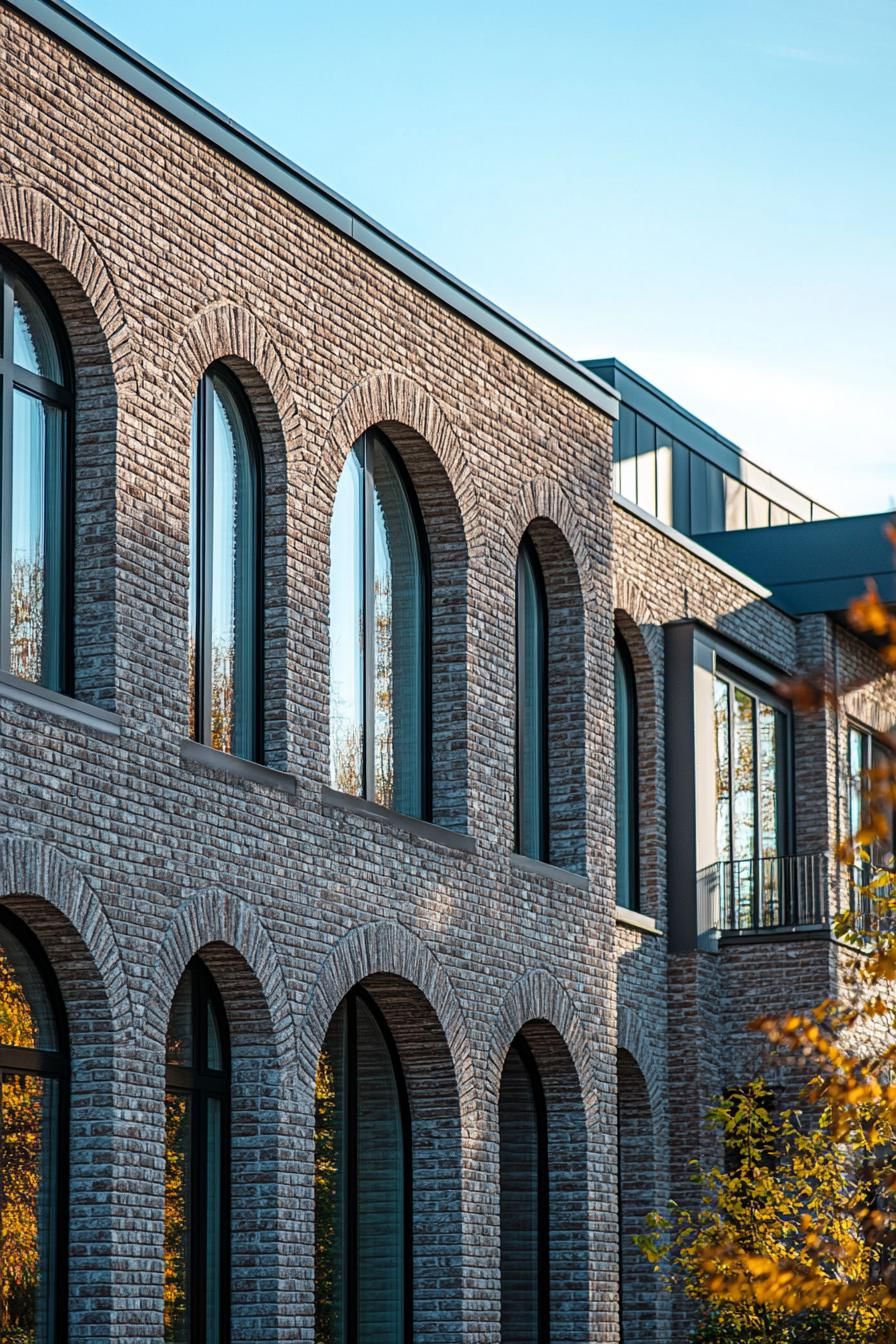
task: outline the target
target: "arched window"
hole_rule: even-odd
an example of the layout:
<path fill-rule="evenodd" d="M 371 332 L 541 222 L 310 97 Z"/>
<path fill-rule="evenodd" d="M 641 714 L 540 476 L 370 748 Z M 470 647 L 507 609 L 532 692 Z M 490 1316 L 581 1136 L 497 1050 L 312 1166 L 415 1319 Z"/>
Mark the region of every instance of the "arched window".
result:
<path fill-rule="evenodd" d="M 547 1120 L 544 1094 L 535 1061 L 523 1035 L 518 1035 L 510 1047 L 503 1070 L 499 1101 L 500 1157 L 501 1327 L 502 1344 L 547 1344 L 550 1337 L 550 1290 Z"/>
<path fill-rule="evenodd" d="M 71 361 L 63 329 L 49 294 L 36 275 L 0 249 L 1 298 L 0 309 L 0 507 L 0 669 L 58 691 L 70 690 L 71 477 L 70 442 L 73 403 Z"/>
<path fill-rule="evenodd" d="M 616 817 L 616 905 L 635 910 L 639 907 L 639 873 L 637 707 L 634 671 L 627 647 L 617 633 L 614 648 L 615 687 L 615 795 Z"/>
<path fill-rule="evenodd" d="M 373 430 L 362 435 L 348 457 L 335 497 L 330 536 L 330 710 L 331 782 L 338 790 L 367 798 L 407 815 L 428 818 L 431 812 L 429 698 L 429 564 L 424 532 L 413 489 L 398 455 L 383 433 Z"/>
<path fill-rule="evenodd" d="M 519 547 L 516 576 L 517 703 L 516 716 L 516 849 L 519 854 L 547 862 L 550 854 L 548 776 L 547 604 L 542 569 L 533 543 L 527 535 Z"/>
<path fill-rule="evenodd" d="M 63 1242 L 62 1158 L 67 1124 L 68 1055 L 64 1019 L 56 985 L 45 959 L 20 922 L 0 909 L 0 1338 L 36 1344 L 57 1344 L 65 1335 L 65 1248 Z"/>
<path fill-rule="evenodd" d="M 318 1067 L 316 1133 L 316 1344 L 411 1344 L 412 1332 L 410 1257 L 410 1128 L 404 1083 L 395 1047 L 384 1021 L 369 996 L 357 988 L 340 1005 L 327 1032 Z"/>
<path fill-rule="evenodd" d="M 238 381 L 223 364 L 216 364 L 201 378 L 194 404 L 192 446 L 190 608 L 190 700 L 192 737 L 212 747 L 250 760 L 260 760 L 262 745 L 260 689 L 263 685 L 261 636 L 262 516 L 263 488 L 260 450 L 254 418 Z"/>
<path fill-rule="evenodd" d="M 164 1286 L 164 1338 L 167 1344 L 225 1344 L 229 1336 L 229 1184 L 229 1046 L 226 1016 L 211 974 L 200 958 L 194 958 L 181 979 L 172 1006 L 166 1044 Z"/>

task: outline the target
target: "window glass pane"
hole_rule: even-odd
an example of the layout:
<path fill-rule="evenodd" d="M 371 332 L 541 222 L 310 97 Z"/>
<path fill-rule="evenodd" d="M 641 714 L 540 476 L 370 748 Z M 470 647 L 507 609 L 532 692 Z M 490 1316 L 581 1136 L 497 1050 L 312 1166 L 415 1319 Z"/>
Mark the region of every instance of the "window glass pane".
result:
<path fill-rule="evenodd" d="M 616 904 L 633 909 L 637 903 L 637 893 L 634 888 L 636 832 L 636 817 L 633 805 L 635 784 L 635 744 L 633 729 L 634 716 L 630 680 L 623 653 L 618 646 L 614 649 L 615 671 L 615 785 L 616 809 Z"/>
<path fill-rule="evenodd" d="M 716 789 L 716 846 L 719 859 L 727 862 L 732 858 L 731 847 L 730 811 L 731 797 L 730 789 L 729 710 L 729 685 L 717 676 L 714 681 L 714 710 Z"/>
<path fill-rule="evenodd" d="M 216 1012 L 210 1000 L 207 1005 L 207 1067 L 214 1071 L 221 1071 L 224 1067 L 224 1055 L 221 1029 Z"/>
<path fill-rule="evenodd" d="M 191 1066 L 193 1062 L 193 1033 L 192 1004 L 193 982 L 192 973 L 188 970 L 182 977 L 175 992 L 168 1024 L 166 1043 L 166 1059 L 168 1063 L 185 1067 Z"/>
<path fill-rule="evenodd" d="M 191 1199 L 192 1099 L 186 1094 L 170 1091 L 166 1094 L 165 1109 L 166 1149 L 164 1231 L 164 1337 L 166 1344 L 190 1344 L 190 1270 L 192 1228 L 190 1219 Z"/>
<path fill-rule="evenodd" d="M 871 739 L 871 752 L 872 788 L 875 811 L 883 816 L 885 835 L 874 842 L 873 860 L 877 865 L 890 867 L 892 863 L 894 846 L 894 810 L 892 798 L 893 768 L 891 751 L 881 742 Z M 890 796 L 887 797 L 888 785 Z"/>
<path fill-rule="evenodd" d="M 412 507 L 389 450 L 379 438 L 373 438 L 371 464 L 374 487 L 373 513 L 374 541 L 373 611 L 375 676 L 374 697 L 375 802 L 409 815 L 421 816 L 423 804 L 423 567 Z"/>
<path fill-rule="evenodd" d="M 56 1172 L 58 1086 L 54 1080 L 28 1074 L 4 1073 L 0 1078 L 0 1338 L 13 1344 L 50 1344 L 55 1336 L 54 1303 Z"/>
<path fill-rule="evenodd" d="M 315 1260 L 316 1344 L 342 1344 L 345 1339 L 344 1301 L 345 1171 L 345 1061 L 346 1007 L 344 1003 L 336 1012 L 326 1036 L 319 1060 L 316 1081 L 315 1163 Z"/>
<path fill-rule="evenodd" d="M 749 528 L 770 526 L 770 502 L 766 497 L 751 489 L 747 489 L 747 524 Z"/>
<path fill-rule="evenodd" d="M 746 525 L 746 489 L 744 483 L 727 474 L 723 476 L 724 486 L 725 514 L 724 530 L 743 530 Z"/>
<path fill-rule="evenodd" d="M 538 1118 L 532 1083 L 522 1057 L 515 1047 L 511 1047 L 503 1071 L 499 1101 L 501 1245 L 501 1339 L 518 1344 L 539 1344 L 539 1263 Z"/>
<path fill-rule="evenodd" d="M 398 1089 L 389 1050 L 377 1023 L 361 998 L 356 999 L 357 1024 L 357 1190 L 358 1212 L 357 1249 L 358 1338 L 366 1344 L 402 1344 L 404 1333 L 404 1174 L 403 1129 Z"/>
<path fill-rule="evenodd" d="M 758 809 L 760 858 L 773 860 L 780 852 L 779 842 L 778 751 L 780 713 L 770 705 L 756 701 L 759 760 L 758 765 L 759 804 Z M 778 864 L 765 862 L 760 867 L 761 897 L 760 922 L 770 926 L 780 923 L 782 916 L 779 886 Z"/>
<path fill-rule="evenodd" d="M 546 679 L 544 636 L 545 614 L 540 578 L 536 571 L 537 562 L 529 546 L 525 543 L 519 550 L 517 569 L 517 738 L 517 823 L 519 852 L 533 858 L 546 860 L 545 831 L 545 812 L 546 762 L 544 756 Z"/>
<path fill-rule="evenodd" d="M 48 320 L 34 296 L 21 279 L 15 278 L 13 286 L 14 304 L 13 327 L 13 360 L 18 366 L 58 384 L 63 383 L 62 366 L 57 347 Z"/>
<path fill-rule="evenodd" d="M 59 545 L 62 517 L 61 481 L 59 477 L 62 412 L 39 399 L 16 388 L 13 397 L 11 484 L 11 622 L 10 669 L 14 674 L 35 682 L 44 680 L 45 664 L 52 661 L 51 650 L 60 614 L 61 555 Z M 48 523 L 53 532 L 47 537 Z"/>
<path fill-rule="evenodd" d="M 735 903 L 738 920 L 737 927 L 748 927 L 752 922 L 756 817 L 754 733 L 754 699 L 739 687 L 735 687 L 733 698 L 734 719 L 733 724 L 733 823 L 732 844 L 735 880 Z"/>
<path fill-rule="evenodd" d="M 655 428 L 653 423 L 637 415 L 636 424 L 637 452 L 637 504 L 655 516 L 657 507 L 656 480 Z"/>
<path fill-rule="evenodd" d="M 364 706 L 363 519 L 363 447 L 356 444 L 346 463 L 337 489 L 330 529 L 330 725 L 331 781 L 334 787 L 346 793 L 360 796 L 364 790 L 363 738 Z"/>
<path fill-rule="evenodd" d="M 0 1045 L 52 1051 L 58 1048 L 54 1017 L 43 980 L 23 946 L 4 924 L 0 924 Z"/>
<path fill-rule="evenodd" d="M 671 437 L 658 427 L 656 433 L 656 489 L 657 493 L 656 512 L 659 519 L 669 525 L 673 524 L 674 503 L 673 492 L 673 451 Z"/>
<path fill-rule="evenodd" d="M 206 1138 L 205 1157 L 206 1165 L 205 1224 L 205 1344 L 218 1344 L 222 1337 L 222 1239 L 223 1115 L 221 1098 L 210 1096 L 206 1100 Z"/>
<path fill-rule="evenodd" d="M 635 416 L 632 410 L 622 404 L 619 411 L 618 432 L 619 454 L 618 488 L 621 495 L 632 501 L 637 501 L 637 469 Z"/>
<path fill-rule="evenodd" d="M 213 434 L 213 490 L 211 502 L 211 728 L 211 746 L 223 751 L 232 751 L 235 714 L 236 611 L 235 594 L 238 542 L 236 492 L 238 450 L 233 408 L 222 396 L 220 387 L 216 384 L 212 398 Z"/>

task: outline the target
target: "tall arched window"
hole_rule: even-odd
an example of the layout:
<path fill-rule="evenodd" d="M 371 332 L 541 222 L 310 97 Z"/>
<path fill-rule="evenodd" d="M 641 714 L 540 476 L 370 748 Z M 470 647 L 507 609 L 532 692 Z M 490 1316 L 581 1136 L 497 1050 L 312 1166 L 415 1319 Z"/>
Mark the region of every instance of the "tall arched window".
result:
<path fill-rule="evenodd" d="M 364 433 L 350 452 L 336 493 L 330 531 L 330 712 L 331 782 L 335 788 L 376 802 L 410 816 L 428 818 L 431 814 L 429 696 L 429 565 L 425 536 L 412 486 L 398 454 L 380 430 Z"/>
<path fill-rule="evenodd" d="M 226 1344 L 229 1336 L 229 1044 L 225 1012 L 211 974 L 199 957 L 192 959 L 177 988 L 170 1015 L 166 1048 L 164 1286 L 164 1338 L 167 1344 Z"/>
<path fill-rule="evenodd" d="M 43 955 L 18 920 L 0 909 L 0 1338 L 36 1344 L 56 1344 L 65 1337 L 65 1263 L 62 1160 L 67 1124 L 68 1056 L 64 1019 L 56 983 Z"/>
<path fill-rule="evenodd" d="M 519 547 L 516 576 L 517 705 L 516 710 L 516 851 L 522 855 L 547 862 L 550 856 L 548 770 L 547 603 L 542 569 L 533 543 L 527 535 Z"/>
<path fill-rule="evenodd" d="M 318 1067 L 316 1134 L 316 1344 L 411 1344 L 412 1332 L 410 1253 L 410 1128 L 406 1093 L 396 1049 L 383 1019 L 368 995 L 356 988 L 340 1005 L 327 1032 Z"/>
<path fill-rule="evenodd" d="M 501 1327 L 502 1344 L 548 1344 L 550 1337 L 550 1287 L 547 1120 L 544 1094 L 535 1061 L 523 1035 L 518 1035 L 510 1047 L 503 1071 L 499 1101 L 500 1157 Z"/>
<path fill-rule="evenodd" d="M 616 817 L 616 904 L 631 909 L 639 907 L 639 876 L 637 706 L 634 671 L 627 647 L 617 633 L 614 648 L 615 690 L 615 795 Z"/>
<path fill-rule="evenodd" d="M 71 362 L 65 335 L 53 302 L 39 278 L 0 249 L 0 431 L 0 669 L 58 691 L 70 690 L 71 475 L 70 442 L 73 402 Z"/>
<path fill-rule="evenodd" d="M 201 378 L 194 405 L 192 443 L 190 610 L 190 704 L 192 737 L 212 747 L 247 759 L 260 760 L 262 745 L 260 689 L 263 685 L 261 623 L 262 604 L 263 492 L 261 457 L 254 417 L 238 381 L 223 364 L 216 364 Z"/>

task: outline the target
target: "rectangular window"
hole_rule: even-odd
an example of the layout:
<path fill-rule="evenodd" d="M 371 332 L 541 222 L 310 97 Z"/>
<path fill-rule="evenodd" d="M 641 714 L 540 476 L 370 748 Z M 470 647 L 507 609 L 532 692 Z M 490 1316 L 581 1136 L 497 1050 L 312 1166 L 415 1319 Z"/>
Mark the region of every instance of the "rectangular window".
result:
<path fill-rule="evenodd" d="M 860 882 L 867 882 L 874 868 L 891 866 L 896 845 L 896 820 L 893 801 L 891 796 L 894 764 L 893 754 L 887 744 L 874 736 L 871 731 L 850 724 L 848 750 L 848 803 L 850 836 L 855 837 L 865 827 L 875 822 L 883 832 L 869 843 L 863 845 L 870 855 L 870 862 L 855 879 Z"/>
<path fill-rule="evenodd" d="M 725 929 L 749 929 L 793 922 L 788 896 L 789 791 L 787 765 L 789 757 L 789 713 L 783 705 L 757 687 L 743 684 L 724 668 L 719 666 L 714 683 L 714 721 L 716 797 L 716 846 L 720 865 L 721 923 Z"/>

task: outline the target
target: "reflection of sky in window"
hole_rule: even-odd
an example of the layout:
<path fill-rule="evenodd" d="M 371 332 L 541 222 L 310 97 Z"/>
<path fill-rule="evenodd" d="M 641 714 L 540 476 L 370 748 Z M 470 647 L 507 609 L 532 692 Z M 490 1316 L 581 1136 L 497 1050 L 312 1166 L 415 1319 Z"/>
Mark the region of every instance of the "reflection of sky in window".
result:
<path fill-rule="evenodd" d="M 347 461 L 338 486 L 331 520 L 330 613 L 330 676 L 331 776 L 333 783 L 342 788 L 360 789 L 360 738 L 363 704 L 363 616 L 361 590 L 362 539 L 362 475 L 357 455 L 353 452 Z"/>
<path fill-rule="evenodd" d="M 53 337 L 45 317 L 29 290 L 18 279 L 15 283 L 15 294 L 13 310 L 13 359 L 15 364 L 35 374 L 40 375 L 58 383 L 62 381 L 61 366 Z"/>
<path fill-rule="evenodd" d="M 14 393 L 12 494 L 12 553 L 13 565 L 18 560 L 29 564 L 42 559 L 44 546 L 43 534 L 44 530 L 45 412 L 43 404 L 37 399 L 17 389 Z"/>
<path fill-rule="evenodd" d="M 236 536 L 235 455 L 234 431 L 220 397 L 215 393 L 213 397 L 213 432 L 214 436 L 212 570 L 211 620 L 213 645 L 232 653 L 234 641 L 234 599 Z"/>

